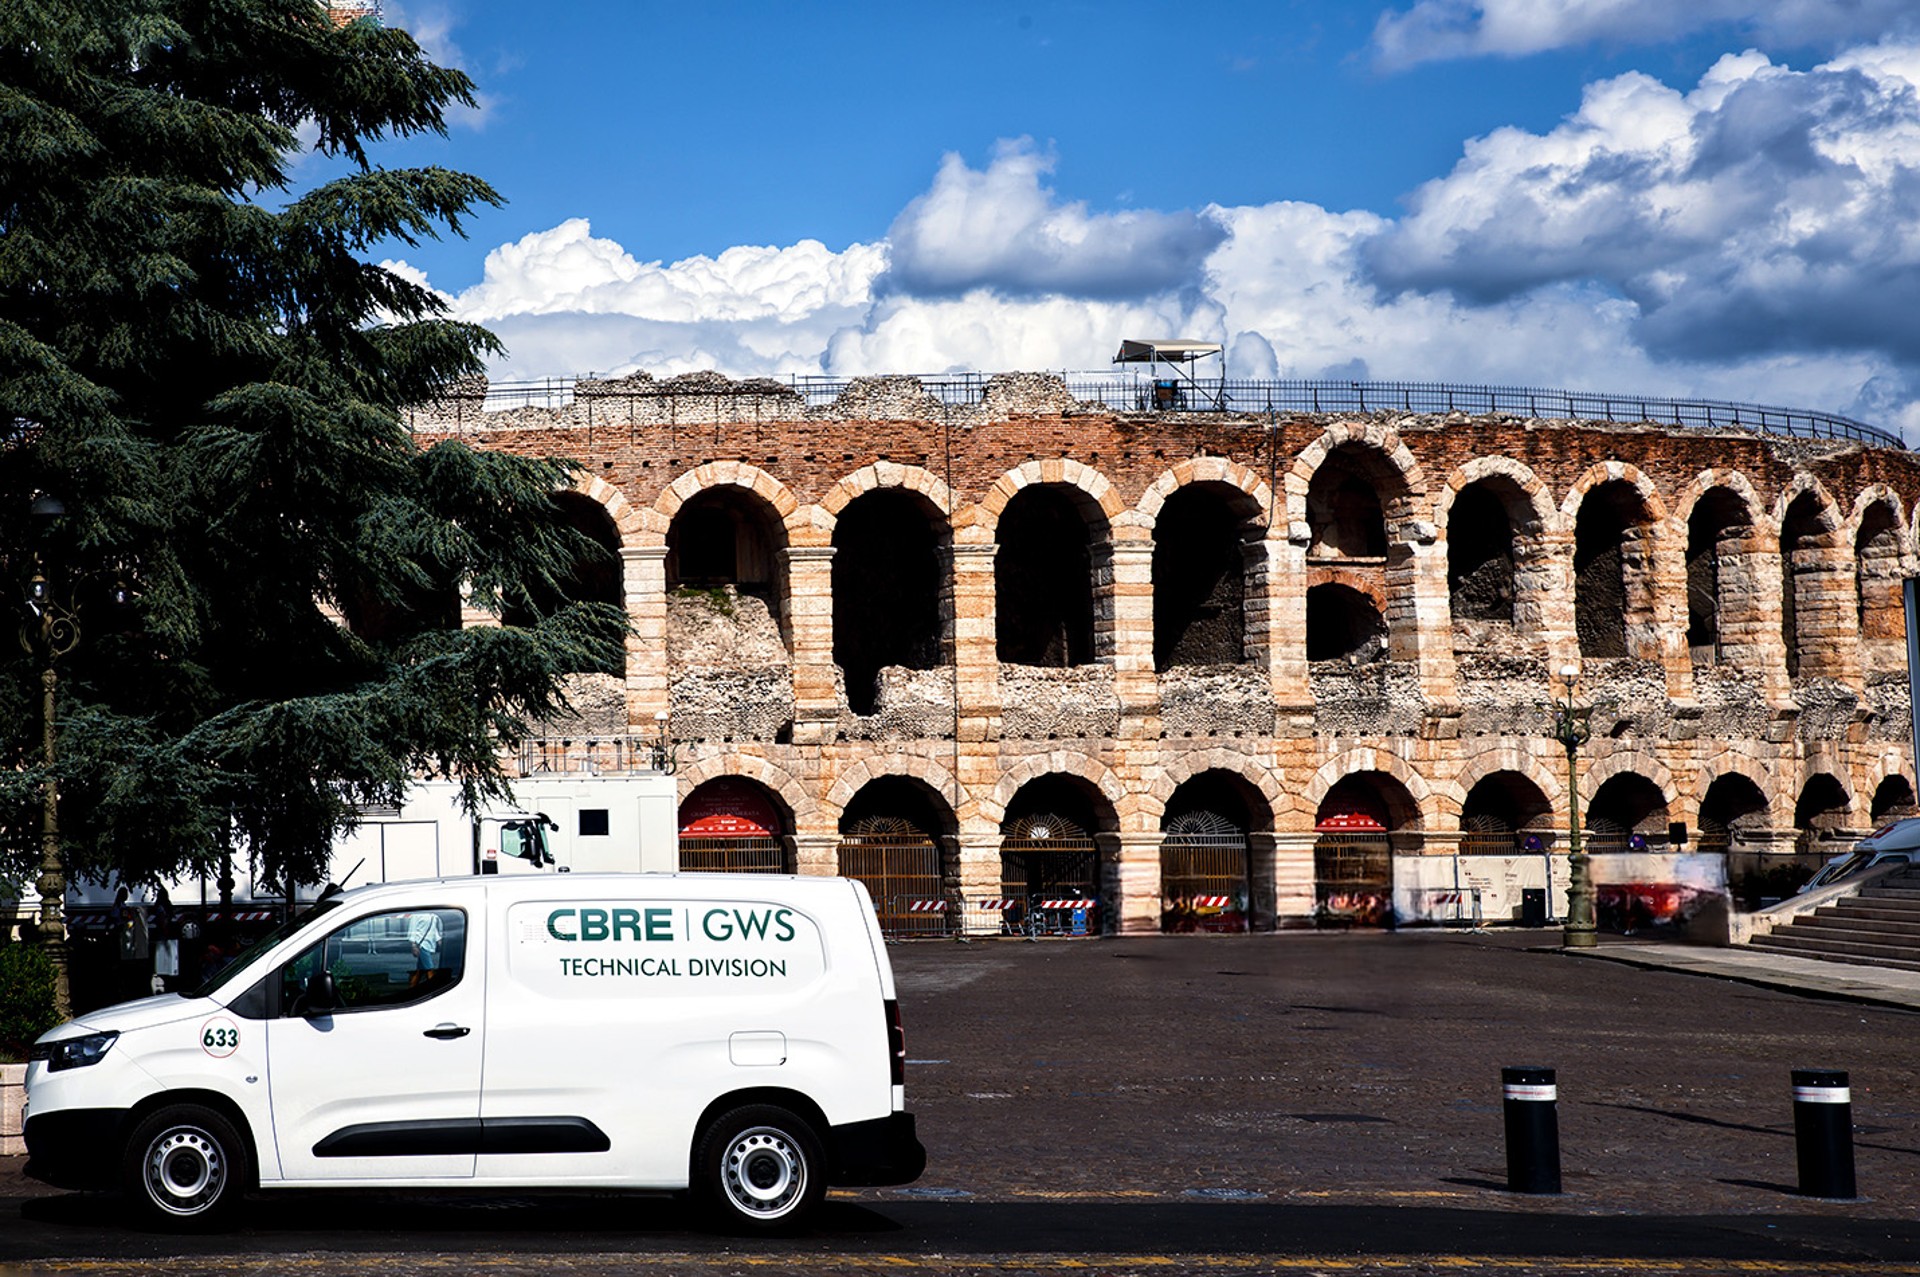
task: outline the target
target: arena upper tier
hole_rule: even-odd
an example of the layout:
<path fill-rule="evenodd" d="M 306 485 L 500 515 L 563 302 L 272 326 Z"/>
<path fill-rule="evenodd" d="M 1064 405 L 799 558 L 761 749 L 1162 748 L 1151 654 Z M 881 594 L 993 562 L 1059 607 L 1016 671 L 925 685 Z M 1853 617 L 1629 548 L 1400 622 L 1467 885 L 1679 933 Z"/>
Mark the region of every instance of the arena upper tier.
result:
<path fill-rule="evenodd" d="M 1552 874 L 1551 908 L 1563 902 L 1570 774 L 1550 708 L 1562 666 L 1578 667 L 1578 700 L 1594 706 L 1577 787 L 1604 905 L 1665 913 L 1721 892 L 1778 894 L 1773 870 L 1914 804 L 1901 580 L 1914 572 L 1920 458 L 1899 448 L 1748 432 L 1486 414 L 1120 411 L 1074 398 L 1060 377 L 984 378 L 970 403 L 948 403 L 909 377 L 856 381 L 820 404 L 784 384 L 694 377 L 578 382 L 563 406 L 489 411 L 484 385 L 408 414 L 416 436 L 578 461 L 571 517 L 618 557 L 582 565 L 572 593 L 622 604 L 634 625 L 623 668 L 582 675 L 579 721 L 552 725 L 529 765 L 613 765 L 665 728 L 679 764 L 683 864 L 848 873 L 865 879 L 894 929 L 1044 925 L 1062 931 L 1292 925 L 1318 916 L 1432 918 L 1511 915 Z"/>

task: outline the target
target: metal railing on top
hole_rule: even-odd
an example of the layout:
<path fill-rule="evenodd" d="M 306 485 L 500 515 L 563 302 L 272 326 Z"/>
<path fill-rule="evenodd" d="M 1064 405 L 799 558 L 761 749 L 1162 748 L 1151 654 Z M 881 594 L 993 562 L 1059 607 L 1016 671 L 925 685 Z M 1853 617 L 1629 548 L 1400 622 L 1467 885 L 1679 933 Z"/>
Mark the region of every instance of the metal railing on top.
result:
<path fill-rule="evenodd" d="M 1705 428 L 1730 428 L 1797 437 L 1853 440 L 1883 447 L 1905 448 L 1900 435 L 1835 413 L 1740 402 L 1542 388 L 1441 382 L 1154 378 L 1135 373 L 1057 372 L 1072 397 L 1118 411 L 1164 410 L 1245 414 L 1402 412 L 1429 414 L 1513 414 L 1525 417 Z M 829 405 L 853 385 L 853 378 L 812 375 L 788 375 L 689 387 L 666 382 L 631 390 L 610 388 L 599 393 L 609 399 L 725 396 L 746 399 L 783 391 L 794 394 L 809 408 Z M 489 383 L 480 406 L 489 412 L 522 407 L 564 408 L 573 402 L 579 378 Z M 993 378 L 985 373 L 945 373 L 914 377 L 925 395 L 950 406 L 983 403 Z"/>

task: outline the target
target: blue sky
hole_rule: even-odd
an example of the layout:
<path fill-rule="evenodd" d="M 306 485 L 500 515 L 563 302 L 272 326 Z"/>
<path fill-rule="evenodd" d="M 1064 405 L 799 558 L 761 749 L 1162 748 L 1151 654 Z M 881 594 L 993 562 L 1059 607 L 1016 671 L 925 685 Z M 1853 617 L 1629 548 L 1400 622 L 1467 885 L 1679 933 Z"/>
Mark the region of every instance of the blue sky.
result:
<path fill-rule="evenodd" d="M 483 106 L 456 119 L 449 136 L 384 148 L 383 164 L 443 163 L 486 177 L 510 202 L 473 220 L 469 240 L 391 248 L 390 264 L 427 280 L 510 344 L 498 377 L 717 368 L 730 374 L 1099 367 L 1123 335 L 1221 339 L 1239 374 L 1483 380 L 1735 398 L 1835 410 L 1920 433 L 1920 8 L 1910 0 L 1292 0 L 1173 9 L 1125 2 L 571 4 L 550 6 L 387 0 L 386 17 L 477 80 Z"/>

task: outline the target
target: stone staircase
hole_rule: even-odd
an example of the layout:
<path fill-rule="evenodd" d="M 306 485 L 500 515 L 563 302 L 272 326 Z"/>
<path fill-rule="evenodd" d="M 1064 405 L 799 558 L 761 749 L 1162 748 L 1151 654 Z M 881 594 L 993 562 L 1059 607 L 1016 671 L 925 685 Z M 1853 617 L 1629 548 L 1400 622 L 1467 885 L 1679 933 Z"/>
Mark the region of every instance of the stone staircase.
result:
<path fill-rule="evenodd" d="M 1844 895 L 1750 940 L 1750 948 L 1830 961 L 1920 971 L 1920 869 L 1910 869 L 1868 881 L 1856 894 Z"/>

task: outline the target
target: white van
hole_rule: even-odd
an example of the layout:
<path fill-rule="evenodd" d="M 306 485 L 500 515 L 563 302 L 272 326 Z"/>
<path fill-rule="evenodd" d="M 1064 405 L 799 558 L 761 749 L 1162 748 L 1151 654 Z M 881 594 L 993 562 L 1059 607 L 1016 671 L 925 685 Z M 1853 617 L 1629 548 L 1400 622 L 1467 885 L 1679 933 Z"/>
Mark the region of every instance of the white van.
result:
<path fill-rule="evenodd" d="M 794 1227 L 834 1185 L 894 1185 L 918 1178 L 926 1158 L 904 1104 L 904 1043 L 890 965 L 865 887 L 852 879 L 733 874 L 608 875 L 425 879 L 334 894 L 190 994 L 168 994 L 89 1013 L 40 1037 L 27 1070 L 29 1175 L 63 1188 L 119 1188 L 143 1216 L 162 1225 L 206 1226 L 229 1214 L 246 1190 L 332 1186 L 691 1190 L 724 1223 L 753 1230 Z"/>

